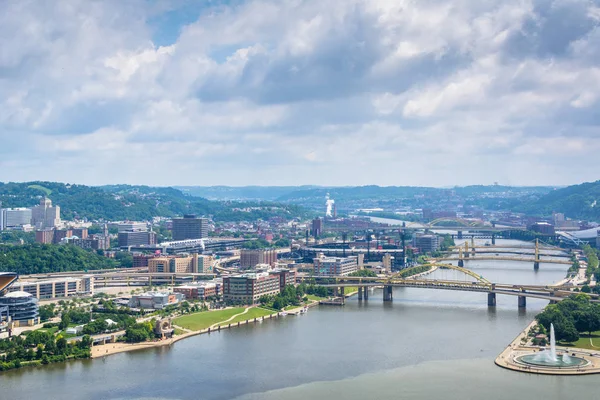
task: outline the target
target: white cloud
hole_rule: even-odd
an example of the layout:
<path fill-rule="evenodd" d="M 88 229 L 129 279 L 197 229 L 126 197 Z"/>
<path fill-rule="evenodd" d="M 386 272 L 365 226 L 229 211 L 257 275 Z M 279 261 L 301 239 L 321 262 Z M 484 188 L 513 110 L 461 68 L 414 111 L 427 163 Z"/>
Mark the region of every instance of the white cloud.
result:
<path fill-rule="evenodd" d="M 499 182 L 516 184 L 561 183 L 596 178 L 585 160 L 598 146 L 600 115 L 598 105 L 600 89 L 598 7 L 586 1 L 459 0 L 455 1 L 320 0 L 249 0 L 236 5 L 200 8 L 194 22 L 178 26 L 176 40 L 165 45 L 151 19 L 164 10 L 140 1 L 78 1 L 56 3 L 10 2 L 0 17 L 0 132 L 4 145 L 0 162 L 0 180 L 48 179 L 87 183 L 208 184 L 278 184 L 303 183 L 330 184 L 415 184 L 438 185 Z M 468 167 L 471 174 L 453 173 Z"/>

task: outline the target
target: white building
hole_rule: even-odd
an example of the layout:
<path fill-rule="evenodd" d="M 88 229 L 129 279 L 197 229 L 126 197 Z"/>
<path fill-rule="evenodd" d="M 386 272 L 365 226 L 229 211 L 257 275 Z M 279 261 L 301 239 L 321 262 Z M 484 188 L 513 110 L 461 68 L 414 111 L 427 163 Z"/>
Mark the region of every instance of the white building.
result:
<path fill-rule="evenodd" d="M 313 259 L 314 269 L 314 275 L 346 275 L 358 271 L 358 260 L 356 256 L 348 257 L 325 257 L 324 256 Z"/>
<path fill-rule="evenodd" d="M 4 208 L 0 210 L 0 230 L 4 230 L 8 228 L 17 228 L 32 224 L 32 210 L 28 208 Z"/>

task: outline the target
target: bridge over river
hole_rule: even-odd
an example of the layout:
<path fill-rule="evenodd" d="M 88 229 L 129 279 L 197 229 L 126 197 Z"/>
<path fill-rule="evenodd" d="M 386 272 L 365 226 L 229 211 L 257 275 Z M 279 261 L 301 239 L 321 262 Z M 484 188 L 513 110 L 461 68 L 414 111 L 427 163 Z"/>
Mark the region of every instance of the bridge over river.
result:
<path fill-rule="evenodd" d="M 496 295 L 506 295 L 518 297 L 518 307 L 526 307 L 526 297 L 543 299 L 553 302 L 561 301 L 574 293 L 572 286 L 532 285 L 493 283 L 469 270 L 458 266 L 448 264 L 432 263 L 409 268 L 389 276 L 365 277 L 343 276 L 309 276 L 300 277 L 299 281 L 309 281 L 327 287 L 333 288 L 335 297 L 341 294 L 342 300 L 346 287 L 358 288 L 358 300 L 367 300 L 369 295 L 368 288 L 375 287 L 383 287 L 383 301 L 393 301 L 393 287 L 406 287 L 426 289 L 464 291 L 486 293 L 488 306 L 496 306 Z M 423 266 L 430 266 L 430 272 L 438 268 L 458 271 L 464 275 L 464 280 L 429 279 L 418 276 L 413 277 L 407 276 L 412 272 L 418 273 Z M 591 294 L 592 302 L 600 302 L 598 295 Z"/>

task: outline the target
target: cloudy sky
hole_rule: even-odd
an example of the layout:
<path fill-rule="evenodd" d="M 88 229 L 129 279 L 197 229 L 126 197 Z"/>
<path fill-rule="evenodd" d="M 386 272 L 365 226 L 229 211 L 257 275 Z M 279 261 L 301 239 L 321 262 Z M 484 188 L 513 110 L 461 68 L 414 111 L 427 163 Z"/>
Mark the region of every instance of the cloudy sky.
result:
<path fill-rule="evenodd" d="M 600 0 L 287 0 L 209 1 L 77 0 L 51 1 L 1 0 L 0 9 L 0 181 L 48 180 L 92 184 L 123 183 L 158 185 L 283 185 L 306 184 L 337 185 L 453 185 L 502 183 L 511 185 L 567 184 L 600 179 L 597 161 L 600 149 Z"/>

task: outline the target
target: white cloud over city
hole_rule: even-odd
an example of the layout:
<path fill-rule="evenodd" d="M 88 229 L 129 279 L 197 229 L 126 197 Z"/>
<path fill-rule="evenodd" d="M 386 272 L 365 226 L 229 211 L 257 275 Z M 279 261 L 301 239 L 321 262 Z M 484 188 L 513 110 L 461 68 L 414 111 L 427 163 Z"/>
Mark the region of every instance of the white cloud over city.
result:
<path fill-rule="evenodd" d="M 284 185 L 305 184 L 338 185 L 453 185 L 502 183 L 511 185 L 566 184 L 599 179 L 594 163 L 600 150 L 600 0 L 454 0 L 351 0 L 171 1 L 69 0 L 58 2 L 8 0 L 0 4 L 0 181 L 51 180 L 91 184 L 122 183 L 157 185 Z"/>

